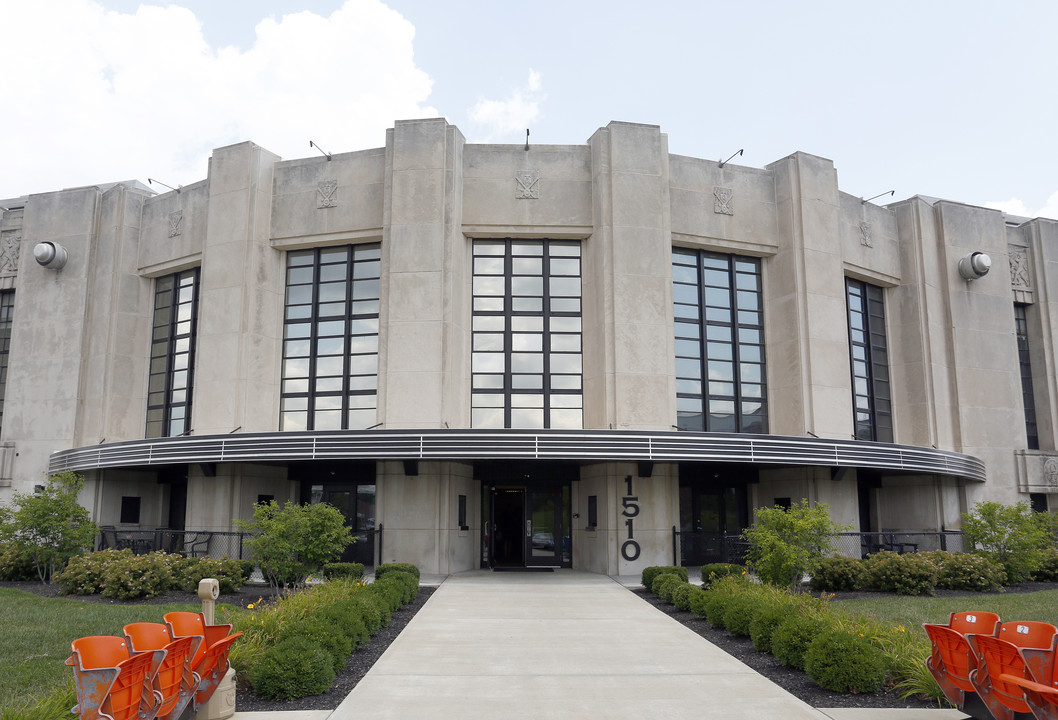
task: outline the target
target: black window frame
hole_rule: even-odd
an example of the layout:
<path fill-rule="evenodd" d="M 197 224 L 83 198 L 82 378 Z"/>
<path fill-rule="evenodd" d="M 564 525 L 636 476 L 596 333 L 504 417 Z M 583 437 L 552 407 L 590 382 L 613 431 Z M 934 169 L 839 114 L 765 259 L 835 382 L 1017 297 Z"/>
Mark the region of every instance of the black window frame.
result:
<path fill-rule="evenodd" d="M 288 251 L 286 261 L 279 431 L 364 429 L 376 424 L 378 408 L 378 348 L 381 296 L 381 243 L 363 243 Z M 340 419 L 337 424 L 320 423 L 321 413 L 332 413 Z M 304 423 L 295 422 L 299 414 Z M 345 260 L 338 259 L 343 252 Z"/>
<path fill-rule="evenodd" d="M 853 408 L 854 438 L 858 440 L 893 443 L 894 436 L 886 322 L 884 289 L 869 282 L 846 277 L 847 328 L 849 340 L 851 385 Z"/>
<path fill-rule="evenodd" d="M 6 397 L 6 386 L 12 329 L 13 324 L 14 290 L 0 291 L 0 428 L 2 428 L 3 414 Z"/>
<path fill-rule="evenodd" d="M 1026 448 L 1032 450 L 1039 450 L 1039 436 L 1034 394 L 1029 332 L 1028 327 L 1028 305 L 1017 302 L 1014 306 L 1015 322 L 1015 334 L 1018 354 L 1026 435 Z"/>
<path fill-rule="evenodd" d="M 762 265 L 760 258 L 749 256 L 673 247 L 673 301 L 676 371 L 677 429 L 688 431 L 751 433 L 769 433 L 769 419 Z M 726 415 L 718 411 L 729 402 L 731 412 Z M 720 377 L 726 369 L 731 377 Z"/>
<path fill-rule="evenodd" d="M 147 416 L 145 423 L 145 438 L 175 437 L 188 434 L 193 430 L 191 424 L 200 283 L 200 269 L 196 267 L 156 278 L 152 322 L 152 334 L 148 373 Z"/>
<path fill-rule="evenodd" d="M 583 253 L 580 241 L 544 239 L 497 238 L 473 240 L 472 253 L 471 405 L 471 428 L 499 428 L 498 423 L 482 422 L 502 411 L 502 428 L 533 429 L 582 429 L 584 425 L 583 359 Z M 540 425 L 515 421 L 515 413 L 523 409 L 525 418 L 538 409 L 541 415 Z M 516 373 L 515 363 L 522 357 L 531 364 L 539 354 L 540 368 L 523 368 Z M 502 372 L 491 366 L 502 356 Z M 541 406 L 527 404 L 537 395 Z M 539 245 L 539 254 L 524 250 Z M 539 282 L 538 292 L 526 291 Z M 537 317 L 540 329 L 531 329 Z M 571 294 L 574 279 L 577 291 Z M 530 345 L 518 347 L 523 340 Z"/>

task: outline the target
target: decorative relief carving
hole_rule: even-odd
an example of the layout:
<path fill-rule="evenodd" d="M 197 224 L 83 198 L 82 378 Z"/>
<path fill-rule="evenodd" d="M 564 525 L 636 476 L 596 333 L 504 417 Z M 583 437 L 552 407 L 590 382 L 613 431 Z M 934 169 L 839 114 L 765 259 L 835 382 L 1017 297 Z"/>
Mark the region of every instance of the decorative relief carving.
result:
<path fill-rule="evenodd" d="M 0 275 L 9 276 L 17 274 L 21 240 L 21 230 L 4 231 L 0 243 Z"/>
<path fill-rule="evenodd" d="M 1011 284 L 1014 289 L 1028 289 L 1032 287 L 1029 278 L 1029 262 L 1028 255 L 1025 249 L 1020 247 L 1010 246 L 1008 250 L 1010 269 Z"/>
<path fill-rule="evenodd" d="M 859 225 L 861 246 L 862 245 L 866 247 L 873 248 L 872 229 L 871 224 L 862 220 Z"/>
<path fill-rule="evenodd" d="M 317 190 L 317 209 L 331 208 L 336 207 L 338 203 L 337 198 L 338 180 L 328 180 L 319 182 Z"/>
<path fill-rule="evenodd" d="M 521 172 L 515 174 L 516 184 L 516 199 L 539 199 L 539 192 L 540 170 L 534 170 L 530 172 Z"/>
<path fill-rule="evenodd" d="M 178 210 L 169 213 L 168 218 L 168 237 L 172 238 L 182 234 L 182 230 L 183 214 L 182 210 Z"/>
<path fill-rule="evenodd" d="M 714 187 L 714 213 L 721 214 L 733 215 L 734 213 L 732 202 L 733 198 L 733 188 Z"/>
<path fill-rule="evenodd" d="M 1058 486 L 1058 458 L 1051 457 L 1045 462 L 1043 470 L 1047 486 Z"/>

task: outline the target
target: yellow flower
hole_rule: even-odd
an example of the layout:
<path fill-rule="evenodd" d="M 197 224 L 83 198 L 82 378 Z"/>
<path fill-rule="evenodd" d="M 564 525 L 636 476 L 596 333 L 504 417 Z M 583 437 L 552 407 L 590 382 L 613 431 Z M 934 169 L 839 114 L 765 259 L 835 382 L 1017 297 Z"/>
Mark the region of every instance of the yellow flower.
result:
<path fill-rule="evenodd" d="M 859 633 L 859 637 L 864 637 L 864 634 L 863 633 Z"/>

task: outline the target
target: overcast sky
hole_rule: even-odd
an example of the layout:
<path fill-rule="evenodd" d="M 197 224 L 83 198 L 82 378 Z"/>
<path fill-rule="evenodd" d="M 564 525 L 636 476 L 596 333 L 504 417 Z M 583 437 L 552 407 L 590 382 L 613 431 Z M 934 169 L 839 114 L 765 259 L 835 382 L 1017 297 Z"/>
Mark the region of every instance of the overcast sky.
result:
<path fill-rule="evenodd" d="M 799 150 L 832 159 L 843 191 L 866 198 L 893 189 L 897 200 L 921 194 L 1003 209 L 1016 215 L 1058 217 L 1058 2 L 1047 0 L 999 3 L 974 0 L 801 1 L 535 0 L 531 2 L 408 0 L 162 0 L 0 0 L 0 66 L 3 70 L 0 122 L 0 198 L 119 180 L 153 178 L 174 186 L 204 180 L 211 149 L 249 139 L 286 158 L 314 155 L 309 139 L 333 153 L 383 146 L 386 130 L 398 119 L 444 116 L 472 142 L 524 143 L 526 127 L 534 143 L 580 144 L 612 119 L 653 124 L 668 134 L 670 153 L 720 160 L 745 147 L 735 164 L 760 167 Z"/>

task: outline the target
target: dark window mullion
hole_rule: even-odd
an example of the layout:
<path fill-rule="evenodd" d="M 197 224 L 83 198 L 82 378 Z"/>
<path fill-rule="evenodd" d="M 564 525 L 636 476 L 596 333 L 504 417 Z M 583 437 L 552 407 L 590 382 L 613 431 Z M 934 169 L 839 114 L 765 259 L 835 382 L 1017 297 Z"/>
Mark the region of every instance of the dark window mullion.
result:
<path fill-rule="evenodd" d="M 543 425 L 544 429 L 551 428 L 551 409 L 550 368 L 551 364 L 550 337 L 551 314 L 550 303 L 550 281 L 551 277 L 549 260 L 550 256 L 549 252 L 550 248 L 548 243 L 542 243 L 541 266 L 542 283 L 541 332 L 541 345 L 542 359 Z"/>
<path fill-rule="evenodd" d="M 738 288 L 738 280 L 737 265 L 735 256 L 728 256 L 728 270 L 730 285 L 730 300 L 732 316 L 732 377 L 733 381 L 732 385 L 736 427 L 736 431 L 740 431 L 744 427 L 741 402 L 742 392 L 741 363 L 741 342 L 739 330 L 741 326 L 739 319 Z"/>

